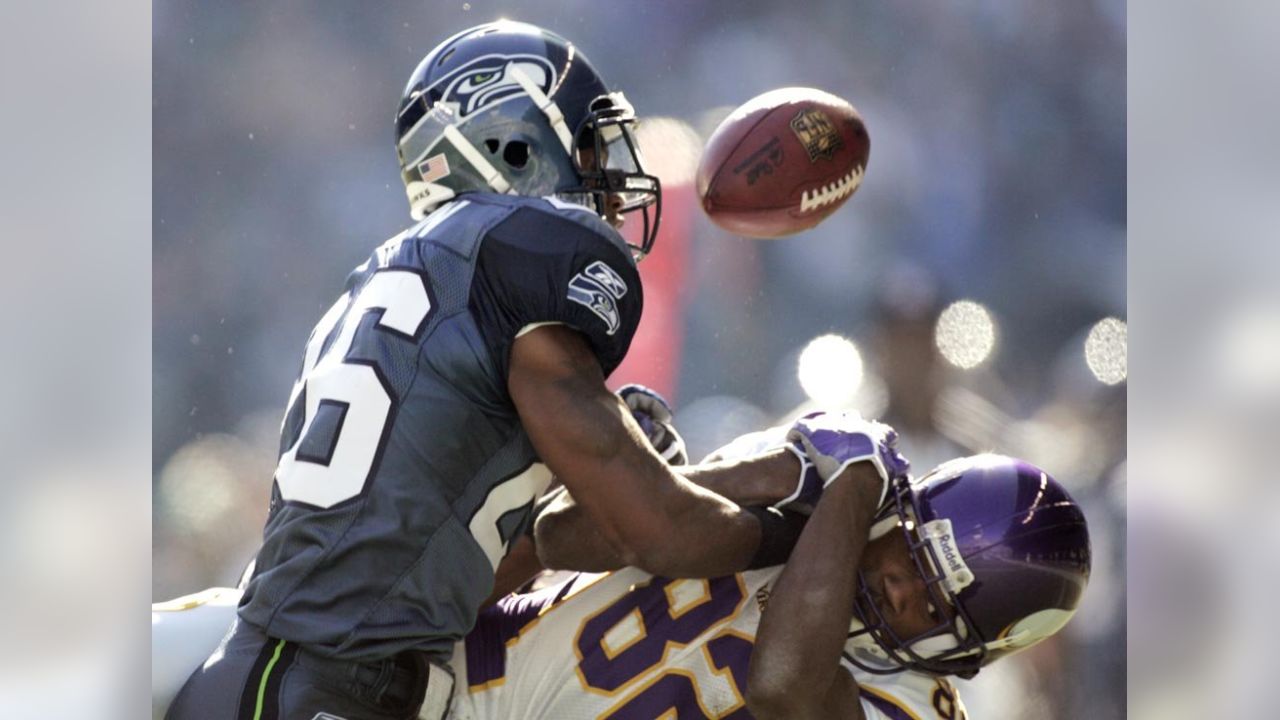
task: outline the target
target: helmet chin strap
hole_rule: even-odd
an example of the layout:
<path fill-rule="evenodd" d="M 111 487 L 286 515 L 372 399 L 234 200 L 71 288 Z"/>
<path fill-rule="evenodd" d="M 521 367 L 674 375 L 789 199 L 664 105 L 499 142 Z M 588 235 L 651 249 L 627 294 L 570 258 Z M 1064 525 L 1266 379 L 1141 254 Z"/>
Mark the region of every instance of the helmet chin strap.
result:
<path fill-rule="evenodd" d="M 573 153 L 573 141 L 572 136 L 565 122 L 563 114 L 556 103 L 547 96 L 528 74 L 512 63 L 508 68 L 508 75 L 516 81 L 547 118 L 552 128 L 561 142 L 566 153 L 572 157 Z"/>
<path fill-rule="evenodd" d="M 453 124 L 443 126 L 443 135 L 479 174 L 494 191 L 500 193 L 513 193 L 511 185 L 502 175 L 461 133 Z"/>
<path fill-rule="evenodd" d="M 494 165 L 451 123 L 445 123 L 442 129 L 442 135 L 475 170 L 495 192 L 506 194 L 517 194 L 510 183 Z M 573 155 L 573 138 L 559 107 L 533 80 L 530 76 L 513 63 L 507 69 L 509 76 L 513 78 L 545 116 L 567 154 Z M 406 134 L 406 138 L 412 136 L 428 117 L 429 112 Z M 411 206 L 416 196 L 423 194 L 419 188 L 418 192 L 410 191 Z M 428 148 L 422 155 L 426 155 L 432 148 Z"/>
<path fill-rule="evenodd" d="M 442 135 L 454 148 L 476 171 L 495 192 L 506 194 L 515 194 L 511 184 L 493 164 L 466 139 L 454 124 L 444 124 Z M 546 117 L 564 148 L 565 152 L 572 155 L 573 141 L 562 112 L 556 103 L 547 96 L 528 74 L 514 64 L 508 67 L 508 73 L 521 87 L 539 109 Z M 416 125 L 406 136 L 410 136 L 417 129 Z M 428 119 L 426 115 L 417 125 Z"/>
<path fill-rule="evenodd" d="M 875 540 L 886 535 L 897 528 L 901 522 L 896 515 L 891 515 L 873 524 L 869 532 L 869 540 Z"/>
<path fill-rule="evenodd" d="M 864 631 L 864 626 L 856 618 L 852 620 L 844 650 L 849 653 L 858 655 L 864 662 L 871 662 L 886 671 L 908 669 L 900 661 L 877 643 L 870 633 Z M 942 656 L 956 649 L 959 645 L 957 638 L 949 632 L 916 641 L 909 646 L 911 651 L 922 658 L 930 659 Z M 957 654 L 953 657 L 960 657 L 975 654 L 979 650 L 976 649 Z"/>

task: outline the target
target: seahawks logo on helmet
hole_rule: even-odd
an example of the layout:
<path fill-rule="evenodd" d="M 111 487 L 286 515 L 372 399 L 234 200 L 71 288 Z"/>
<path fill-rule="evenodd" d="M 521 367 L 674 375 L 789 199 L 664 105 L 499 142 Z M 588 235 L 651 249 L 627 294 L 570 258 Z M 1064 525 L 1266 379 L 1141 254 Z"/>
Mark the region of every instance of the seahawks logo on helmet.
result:
<path fill-rule="evenodd" d="M 527 94 L 513 71 L 521 72 L 547 95 L 551 94 L 556 78 L 555 70 L 546 58 L 529 54 L 512 55 L 488 55 L 473 60 L 437 82 L 437 86 L 444 85 L 438 102 L 450 105 L 462 120 L 478 111 Z"/>

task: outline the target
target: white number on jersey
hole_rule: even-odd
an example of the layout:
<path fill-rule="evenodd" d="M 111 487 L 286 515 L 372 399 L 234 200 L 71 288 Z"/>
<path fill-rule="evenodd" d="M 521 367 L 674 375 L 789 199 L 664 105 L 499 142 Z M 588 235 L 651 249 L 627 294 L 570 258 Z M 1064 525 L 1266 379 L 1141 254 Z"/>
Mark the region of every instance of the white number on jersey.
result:
<path fill-rule="evenodd" d="M 392 394 L 380 376 L 376 364 L 369 361 L 349 361 L 346 357 L 365 314 L 382 311 L 376 327 L 413 339 L 422 328 L 432 309 L 425 276 L 414 271 L 386 269 L 374 273 L 353 300 L 349 294 L 341 297 L 316 326 L 306 348 L 303 371 L 291 394 L 290 407 L 304 394 L 306 402 L 302 428 L 295 443 L 281 455 L 275 476 L 283 499 L 327 508 L 360 494 L 373 468 L 393 403 Z M 299 456 L 300 446 L 323 408 L 337 414 L 336 425 L 326 453 Z M 338 334 L 322 356 L 321 348 L 341 319 Z"/>

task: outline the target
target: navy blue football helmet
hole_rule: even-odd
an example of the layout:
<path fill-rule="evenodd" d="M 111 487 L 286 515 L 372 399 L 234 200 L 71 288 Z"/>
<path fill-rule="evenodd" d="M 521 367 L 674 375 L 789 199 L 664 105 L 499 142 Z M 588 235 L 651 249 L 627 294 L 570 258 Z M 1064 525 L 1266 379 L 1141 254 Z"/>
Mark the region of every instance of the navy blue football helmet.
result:
<path fill-rule="evenodd" d="M 580 50 L 558 35 L 529 24 L 501 21 L 473 27 L 442 42 L 419 63 L 404 92 L 396 118 L 397 152 L 413 218 L 420 219 L 450 198 L 472 191 L 553 197 L 589 207 L 606 218 L 637 210 L 642 211 L 644 225 L 641 243 L 632 247 L 639 257 L 651 251 L 660 218 L 661 194 L 658 178 L 645 172 L 634 134 L 635 112 L 621 92 L 609 92 L 598 72 Z"/>
<path fill-rule="evenodd" d="M 1043 470 L 1017 459 L 987 454 L 948 461 L 914 483 L 904 477 L 895 479 L 871 533 L 904 532 L 920 578 L 925 582 L 931 605 L 940 611 L 938 625 L 914 637 L 900 637 L 890 628 L 860 572 L 854 622 L 844 657 L 865 670 L 879 674 L 912 670 L 931 674 L 970 677 L 991 662 L 1040 642 L 1063 627 L 1075 612 L 1089 578 L 1091 558 L 1088 528 L 1082 511 L 1066 490 Z"/>

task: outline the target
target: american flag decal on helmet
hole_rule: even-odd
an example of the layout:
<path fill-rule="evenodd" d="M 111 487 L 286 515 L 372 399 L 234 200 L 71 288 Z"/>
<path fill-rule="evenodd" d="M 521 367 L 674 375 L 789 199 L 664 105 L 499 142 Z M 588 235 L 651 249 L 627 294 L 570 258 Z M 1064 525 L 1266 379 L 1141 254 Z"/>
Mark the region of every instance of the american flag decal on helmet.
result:
<path fill-rule="evenodd" d="M 449 175 L 450 170 L 446 156 L 442 153 L 431 156 L 418 165 L 418 170 L 423 182 L 431 183 L 439 180 Z"/>

